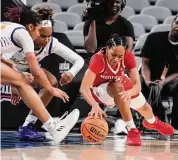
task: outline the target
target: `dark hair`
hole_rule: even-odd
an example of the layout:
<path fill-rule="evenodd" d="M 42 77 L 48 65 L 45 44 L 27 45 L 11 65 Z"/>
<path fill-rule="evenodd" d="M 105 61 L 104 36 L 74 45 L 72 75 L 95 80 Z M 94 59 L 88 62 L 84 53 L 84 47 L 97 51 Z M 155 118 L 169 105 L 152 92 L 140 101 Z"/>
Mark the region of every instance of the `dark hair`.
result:
<path fill-rule="evenodd" d="M 54 10 L 48 7 L 49 8 L 41 8 L 39 7 L 35 9 L 37 14 L 41 17 L 41 20 L 50 20 L 52 24 L 52 26 L 54 26 L 54 22 L 53 18 L 52 18 L 54 14 Z"/>
<path fill-rule="evenodd" d="M 113 34 L 110 38 L 106 43 L 106 46 L 109 48 L 116 46 L 120 46 L 118 45 L 125 47 L 123 48 L 127 49 L 127 41 L 125 37 L 121 36 L 120 36 L 117 34 Z"/>
<path fill-rule="evenodd" d="M 5 17 L 11 22 L 18 23 L 24 25 L 24 26 L 28 24 L 33 24 L 35 26 L 41 23 L 41 19 L 40 18 L 34 11 L 27 9 L 28 10 L 23 10 L 22 7 L 10 6 L 12 7 L 7 7 L 8 10 L 7 11 L 5 14 Z"/>
<path fill-rule="evenodd" d="M 122 0 L 121 9 L 121 11 L 125 8 L 126 4 L 126 0 Z"/>
<path fill-rule="evenodd" d="M 11 7 L 7 7 L 7 12 L 4 13 L 5 19 L 6 17 L 8 21 L 16 23 L 19 23 L 20 19 L 20 15 L 22 11 L 22 7 L 17 7 L 13 5 Z"/>
<path fill-rule="evenodd" d="M 174 18 L 172 23 L 174 23 L 178 17 L 178 15 L 176 15 L 175 18 Z"/>

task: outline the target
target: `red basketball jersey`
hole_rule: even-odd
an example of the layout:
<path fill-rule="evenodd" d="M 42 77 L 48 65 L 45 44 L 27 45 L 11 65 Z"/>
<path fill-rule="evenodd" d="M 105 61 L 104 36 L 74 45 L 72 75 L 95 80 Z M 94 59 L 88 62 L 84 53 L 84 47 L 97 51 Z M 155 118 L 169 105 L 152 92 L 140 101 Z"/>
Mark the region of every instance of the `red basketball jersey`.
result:
<path fill-rule="evenodd" d="M 131 69 L 136 67 L 136 63 L 134 55 L 131 52 L 127 51 L 126 52 L 124 57 L 121 61 L 120 64 L 117 65 L 115 69 L 111 68 L 111 67 L 107 61 L 106 56 L 103 52 L 103 50 L 101 50 L 93 56 L 91 60 L 89 65 L 89 69 L 96 74 L 96 77 L 94 81 L 93 86 L 96 87 L 103 83 L 111 81 L 115 81 L 118 80 L 122 82 L 127 79 L 127 80 L 129 79 L 125 77 L 127 76 L 124 76 L 125 69 L 131 70 Z"/>

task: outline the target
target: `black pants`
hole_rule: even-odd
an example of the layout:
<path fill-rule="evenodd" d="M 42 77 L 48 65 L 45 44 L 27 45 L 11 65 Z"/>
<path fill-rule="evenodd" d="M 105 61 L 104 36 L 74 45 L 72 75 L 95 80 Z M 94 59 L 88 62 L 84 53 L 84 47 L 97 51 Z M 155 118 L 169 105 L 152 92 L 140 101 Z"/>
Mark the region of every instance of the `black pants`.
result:
<path fill-rule="evenodd" d="M 175 79 L 163 87 L 162 93 L 164 97 L 164 95 L 165 95 L 173 97 L 173 106 L 171 116 L 171 122 L 172 126 L 176 129 L 178 129 L 178 78 L 176 79 Z"/>
<path fill-rule="evenodd" d="M 165 85 L 161 91 L 161 95 L 162 97 L 166 97 L 170 96 L 173 97 L 173 107 L 171 115 L 171 122 L 172 126 L 176 129 L 178 129 L 178 78 L 173 80 L 172 81 Z M 144 81 L 142 77 L 141 76 L 142 84 L 142 92 L 146 98 L 147 99 L 149 95 L 149 88 L 146 86 Z"/>

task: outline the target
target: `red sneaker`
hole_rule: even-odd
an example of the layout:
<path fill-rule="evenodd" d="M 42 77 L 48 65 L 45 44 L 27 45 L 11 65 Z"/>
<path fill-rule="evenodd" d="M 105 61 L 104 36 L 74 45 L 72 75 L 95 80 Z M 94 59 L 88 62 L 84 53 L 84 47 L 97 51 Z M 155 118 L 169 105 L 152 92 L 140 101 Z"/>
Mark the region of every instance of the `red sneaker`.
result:
<path fill-rule="evenodd" d="M 170 124 L 165 123 L 158 119 L 160 118 L 156 117 L 155 116 L 156 120 L 155 123 L 151 124 L 149 123 L 144 119 L 142 123 L 145 128 L 152 130 L 156 130 L 161 134 L 165 136 L 170 136 L 174 134 L 175 130 Z"/>
<path fill-rule="evenodd" d="M 141 138 L 141 133 L 138 129 L 134 128 L 132 128 L 128 133 L 127 137 L 127 141 L 126 144 L 132 146 L 141 146 L 141 140 L 140 136 Z"/>

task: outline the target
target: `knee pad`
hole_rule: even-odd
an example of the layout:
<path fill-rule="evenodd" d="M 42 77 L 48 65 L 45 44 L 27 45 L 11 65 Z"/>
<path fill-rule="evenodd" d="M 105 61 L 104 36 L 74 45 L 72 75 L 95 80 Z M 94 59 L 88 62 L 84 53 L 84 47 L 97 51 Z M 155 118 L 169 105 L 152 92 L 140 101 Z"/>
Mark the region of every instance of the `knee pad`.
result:
<path fill-rule="evenodd" d="M 135 110 L 141 108 L 146 102 L 146 100 L 142 93 L 140 92 L 138 96 L 132 99 L 131 100 L 130 108 L 134 109 Z"/>

